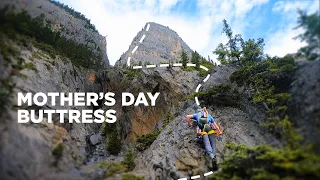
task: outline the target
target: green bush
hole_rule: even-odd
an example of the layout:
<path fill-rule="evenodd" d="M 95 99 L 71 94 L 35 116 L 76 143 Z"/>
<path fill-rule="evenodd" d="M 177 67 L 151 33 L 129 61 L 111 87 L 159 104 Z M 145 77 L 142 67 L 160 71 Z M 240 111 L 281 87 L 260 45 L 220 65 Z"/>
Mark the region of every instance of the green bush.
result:
<path fill-rule="evenodd" d="M 134 155 L 131 149 L 130 149 L 126 152 L 125 157 L 122 163 L 122 164 L 126 166 L 125 167 L 129 170 L 133 170 L 135 166 L 134 157 Z"/>
<path fill-rule="evenodd" d="M 320 179 L 320 156 L 315 154 L 307 148 L 299 148 L 295 149 L 287 148 L 280 149 L 274 148 L 268 145 L 260 145 L 250 148 L 243 145 L 238 145 L 231 143 L 232 144 L 227 144 L 226 148 L 233 152 L 231 155 L 227 156 L 220 166 L 221 166 L 221 171 L 220 171 L 209 179 L 294 179 Z"/>
<path fill-rule="evenodd" d="M 160 131 L 156 131 L 152 133 L 139 136 L 137 136 L 137 138 L 136 143 L 137 141 L 136 147 L 138 151 L 143 151 L 149 147 L 156 139 L 161 132 Z"/>
<path fill-rule="evenodd" d="M 63 155 L 64 147 L 62 143 L 59 143 L 52 151 L 52 155 L 57 158 L 59 158 Z"/>
<path fill-rule="evenodd" d="M 144 178 L 145 177 L 137 176 L 134 174 L 129 173 L 125 173 L 123 174 L 122 175 L 122 180 L 144 180 Z"/>

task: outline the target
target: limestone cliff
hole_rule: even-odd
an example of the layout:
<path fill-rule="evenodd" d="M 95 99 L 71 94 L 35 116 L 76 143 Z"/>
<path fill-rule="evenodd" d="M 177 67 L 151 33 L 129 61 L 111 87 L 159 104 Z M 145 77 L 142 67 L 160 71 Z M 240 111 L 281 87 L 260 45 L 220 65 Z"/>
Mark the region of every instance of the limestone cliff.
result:
<path fill-rule="evenodd" d="M 124 66 L 127 65 L 127 61 L 128 57 L 131 57 L 131 65 L 141 65 L 152 64 L 169 63 L 173 63 L 181 61 L 181 54 L 183 49 L 186 53 L 190 55 L 191 51 L 190 47 L 182 40 L 176 32 L 167 27 L 153 22 L 148 22 L 145 26 L 141 31 L 137 33 L 129 47 L 129 48 L 120 58 L 116 63 L 116 65 L 120 65 Z M 144 35 L 146 35 L 142 43 L 139 42 Z M 132 52 L 137 45 L 138 49 L 132 54 Z M 146 30 L 148 25 L 149 23 L 149 28 L 147 32 Z"/>

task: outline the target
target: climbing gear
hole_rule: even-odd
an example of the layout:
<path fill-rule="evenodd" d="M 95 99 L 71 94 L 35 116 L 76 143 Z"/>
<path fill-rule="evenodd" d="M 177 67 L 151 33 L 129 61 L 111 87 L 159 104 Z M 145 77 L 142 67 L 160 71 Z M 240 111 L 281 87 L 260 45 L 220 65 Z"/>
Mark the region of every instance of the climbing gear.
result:
<path fill-rule="evenodd" d="M 207 124 L 208 122 L 208 118 L 202 117 L 200 118 L 199 119 L 199 123 L 203 124 Z"/>
<path fill-rule="evenodd" d="M 208 124 L 204 124 L 202 130 L 202 135 L 207 134 L 209 135 L 212 134 L 216 133 L 214 129 L 212 129 L 212 127 Z"/>
<path fill-rule="evenodd" d="M 220 134 L 217 138 L 218 141 L 222 141 L 222 136 Z"/>

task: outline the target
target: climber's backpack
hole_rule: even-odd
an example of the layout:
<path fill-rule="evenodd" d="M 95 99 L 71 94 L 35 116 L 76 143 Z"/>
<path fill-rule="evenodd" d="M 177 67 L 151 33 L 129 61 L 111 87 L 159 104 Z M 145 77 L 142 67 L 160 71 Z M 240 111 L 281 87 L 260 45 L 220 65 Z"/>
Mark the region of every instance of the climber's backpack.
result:
<path fill-rule="evenodd" d="M 204 117 L 200 117 L 202 118 L 199 118 L 199 123 L 203 124 L 201 125 L 208 124 L 208 118 Z"/>

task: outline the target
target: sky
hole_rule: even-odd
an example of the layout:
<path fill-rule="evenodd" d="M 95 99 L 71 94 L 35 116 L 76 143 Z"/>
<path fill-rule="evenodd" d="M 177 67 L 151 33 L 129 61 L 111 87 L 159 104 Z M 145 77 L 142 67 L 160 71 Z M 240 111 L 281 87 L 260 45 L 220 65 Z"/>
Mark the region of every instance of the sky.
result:
<path fill-rule="evenodd" d="M 235 34 L 241 34 L 245 41 L 250 38 L 264 38 L 265 42 L 264 52 L 269 55 L 282 57 L 289 53 L 294 53 L 306 43 L 292 39 L 303 31 L 303 29 L 293 29 L 297 24 L 297 9 L 299 8 L 309 13 L 313 13 L 320 10 L 319 0 L 90 0 L 60 0 L 59 2 L 63 3 L 85 15 L 94 24 L 101 35 L 106 36 L 107 40 L 107 52 L 109 60 L 112 65 L 120 58 L 121 54 L 128 50 L 130 44 L 139 31 L 144 27 L 147 22 L 155 22 L 167 26 L 177 32 L 182 39 L 188 44 L 190 48 L 197 51 L 203 56 L 215 59 L 216 57 L 212 52 L 220 42 L 224 43 L 228 40 L 222 33 L 222 20 L 226 19 Z"/>

